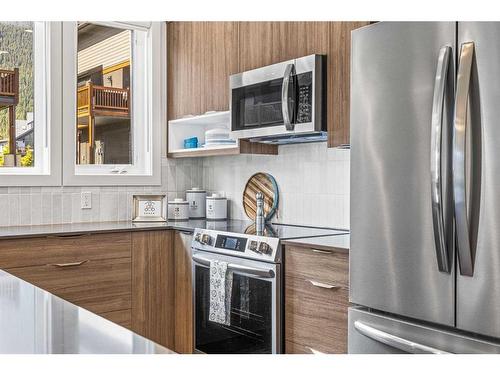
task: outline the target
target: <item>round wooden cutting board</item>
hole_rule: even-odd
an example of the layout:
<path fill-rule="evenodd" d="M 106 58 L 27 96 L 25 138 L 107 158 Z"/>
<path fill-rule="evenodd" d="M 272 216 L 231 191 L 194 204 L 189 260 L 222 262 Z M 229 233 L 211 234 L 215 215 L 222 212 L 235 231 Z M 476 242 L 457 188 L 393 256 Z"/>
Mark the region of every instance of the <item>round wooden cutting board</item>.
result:
<path fill-rule="evenodd" d="M 249 219 L 255 220 L 256 214 L 256 195 L 260 190 L 264 196 L 264 214 L 266 221 L 271 219 L 274 215 L 278 206 L 279 198 L 278 186 L 273 176 L 267 173 L 259 172 L 250 177 L 250 178 L 247 182 L 243 192 L 243 204 L 244 210 Z"/>

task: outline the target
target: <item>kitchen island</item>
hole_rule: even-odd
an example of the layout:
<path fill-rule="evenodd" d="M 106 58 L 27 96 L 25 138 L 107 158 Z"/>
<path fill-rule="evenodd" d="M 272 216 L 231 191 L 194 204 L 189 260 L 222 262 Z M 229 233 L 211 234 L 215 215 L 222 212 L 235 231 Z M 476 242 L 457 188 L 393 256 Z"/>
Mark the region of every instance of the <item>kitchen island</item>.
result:
<path fill-rule="evenodd" d="M 97 315 L 85 309 L 79 307 L 10 274 L 0 270 L 0 354 L 168 354 L 174 352 Z"/>

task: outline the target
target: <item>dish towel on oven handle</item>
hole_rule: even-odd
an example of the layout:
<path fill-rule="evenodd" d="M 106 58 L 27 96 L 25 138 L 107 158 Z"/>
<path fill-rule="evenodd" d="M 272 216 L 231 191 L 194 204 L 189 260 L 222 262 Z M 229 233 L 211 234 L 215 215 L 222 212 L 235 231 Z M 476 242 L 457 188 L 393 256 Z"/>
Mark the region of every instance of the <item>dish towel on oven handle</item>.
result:
<path fill-rule="evenodd" d="M 231 297 L 233 276 L 232 272 L 228 270 L 228 262 L 216 261 L 210 261 L 210 297 L 209 320 L 210 321 L 226 325 L 230 325 Z"/>

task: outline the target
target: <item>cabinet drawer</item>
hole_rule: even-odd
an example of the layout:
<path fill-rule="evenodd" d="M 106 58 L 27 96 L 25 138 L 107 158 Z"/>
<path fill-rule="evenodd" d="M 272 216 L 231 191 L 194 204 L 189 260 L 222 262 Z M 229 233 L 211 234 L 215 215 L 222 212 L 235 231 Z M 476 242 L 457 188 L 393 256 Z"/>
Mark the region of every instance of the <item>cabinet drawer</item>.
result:
<path fill-rule="evenodd" d="M 117 258 L 115 259 L 91 259 L 80 265 L 62 267 L 53 265 L 45 265 L 6 269 L 6 271 L 41 288 L 77 305 L 96 313 L 131 309 L 131 258 Z"/>
<path fill-rule="evenodd" d="M 92 261 L 102 259 L 131 257 L 131 237 L 130 233 L 106 233 L 100 234 L 53 237 L 30 238 L 26 239 L 0 240 L 0 268 L 3 269 L 32 266 L 60 263 L 67 263 L 78 262 L 86 259 Z"/>
<path fill-rule="evenodd" d="M 348 289 L 342 286 L 329 289 L 324 286 L 315 286 L 305 278 L 286 276 L 285 281 L 285 340 L 297 343 L 302 347 L 307 347 L 319 352 L 328 353 L 345 353 L 347 349 L 347 323 Z"/>
<path fill-rule="evenodd" d="M 291 246 L 286 246 L 285 251 L 285 260 L 286 274 L 295 277 L 314 280 L 325 283 L 330 283 L 348 288 L 348 273 L 349 267 L 348 254 L 341 252 L 322 250 L 318 250 L 311 248 L 307 248 Z"/>

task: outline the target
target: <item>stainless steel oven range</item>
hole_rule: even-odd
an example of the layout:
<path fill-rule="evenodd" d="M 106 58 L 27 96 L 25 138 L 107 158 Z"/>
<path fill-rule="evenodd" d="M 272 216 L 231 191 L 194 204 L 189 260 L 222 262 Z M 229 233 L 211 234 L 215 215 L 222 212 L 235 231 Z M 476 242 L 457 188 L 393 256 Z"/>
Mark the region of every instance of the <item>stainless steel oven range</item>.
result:
<path fill-rule="evenodd" d="M 195 229 L 192 245 L 193 275 L 194 328 L 195 352 L 202 353 L 236 354 L 251 353 L 257 354 L 274 353 L 282 353 L 282 295 L 281 250 L 278 238 L 201 229 Z M 227 270 L 232 273 L 232 290 L 230 302 L 226 304 L 230 315 L 227 324 L 217 323 L 209 320 L 210 302 L 210 264 L 215 260 L 227 262 Z"/>

